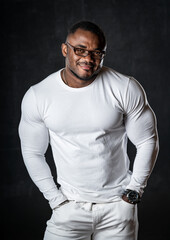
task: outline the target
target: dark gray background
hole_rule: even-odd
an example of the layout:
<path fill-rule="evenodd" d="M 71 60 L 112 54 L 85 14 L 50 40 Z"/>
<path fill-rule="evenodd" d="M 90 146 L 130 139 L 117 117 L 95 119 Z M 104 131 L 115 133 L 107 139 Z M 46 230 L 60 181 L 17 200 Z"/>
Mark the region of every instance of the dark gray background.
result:
<path fill-rule="evenodd" d="M 147 94 L 149 102 L 157 117 L 160 142 L 160 151 L 156 165 L 148 183 L 142 201 L 139 205 L 139 219 L 140 223 L 139 240 L 167 240 L 170 233 L 168 224 L 170 195 L 168 186 L 170 181 L 169 144 L 168 134 L 169 130 L 169 86 L 168 81 L 169 73 L 169 46 L 168 38 L 169 22 L 168 13 L 170 1 L 166 0 L 88 0 L 62 0 L 43 1 L 39 0 L 7 0 L 1 2 L 1 14 L 3 26 L 1 30 L 2 35 L 1 52 L 1 84 L 0 93 L 1 99 L 0 103 L 1 115 L 0 121 L 1 127 L 1 180 L 1 202 L 2 212 L 1 216 L 4 239 L 33 240 L 41 240 L 44 232 L 46 221 L 50 216 L 51 212 L 47 202 L 30 179 L 22 160 L 17 129 L 20 117 L 20 106 L 22 97 L 28 88 L 64 66 L 64 60 L 61 54 L 60 46 L 65 40 L 67 28 L 75 22 L 83 19 L 90 20 L 100 25 L 107 37 L 108 47 L 104 65 L 111 67 L 122 73 L 134 76 L 143 86 Z M 47 154 L 48 161 L 55 175 L 54 165 L 52 161 L 50 149 Z M 133 162 L 134 149 L 130 146 L 129 153 Z"/>

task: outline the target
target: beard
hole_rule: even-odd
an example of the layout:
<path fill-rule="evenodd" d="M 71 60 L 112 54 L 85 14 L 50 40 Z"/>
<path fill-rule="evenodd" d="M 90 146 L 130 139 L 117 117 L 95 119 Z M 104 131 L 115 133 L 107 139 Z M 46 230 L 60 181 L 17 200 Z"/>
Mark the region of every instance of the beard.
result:
<path fill-rule="evenodd" d="M 98 73 L 95 72 L 95 73 L 88 77 L 82 77 L 76 74 L 73 70 L 69 69 L 74 76 L 79 79 L 83 81 L 86 81 L 91 80 L 95 77 L 96 77 Z"/>
<path fill-rule="evenodd" d="M 100 68 L 96 71 L 90 76 L 86 76 L 82 77 L 80 76 L 70 68 L 69 67 L 70 72 L 77 78 L 83 81 L 88 81 L 94 79 L 98 74 L 101 69 Z M 84 64 L 88 64 L 85 62 L 81 63 L 83 62 L 77 64 L 80 64 L 78 65 Z M 90 63 L 91 67 L 95 67 L 91 64 Z"/>

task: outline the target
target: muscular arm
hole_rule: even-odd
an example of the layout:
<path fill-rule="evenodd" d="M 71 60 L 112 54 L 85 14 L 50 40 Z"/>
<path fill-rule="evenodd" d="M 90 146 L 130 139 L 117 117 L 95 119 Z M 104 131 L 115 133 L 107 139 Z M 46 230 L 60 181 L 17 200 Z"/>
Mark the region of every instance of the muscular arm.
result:
<path fill-rule="evenodd" d="M 146 96 L 144 91 L 140 85 L 134 79 L 130 79 L 129 85 L 126 94 L 125 99 L 126 104 L 125 107 L 125 124 L 126 130 L 128 137 L 132 143 L 136 146 L 137 153 L 134 161 L 133 170 L 131 180 L 127 188 L 128 189 L 136 190 L 141 194 L 143 193 L 143 189 L 146 187 L 147 181 L 151 173 L 155 163 L 159 148 L 158 143 L 158 138 L 156 126 L 156 119 L 154 114 L 147 102 Z"/>
<path fill-rule="evenodd" d="M 25 164 L 30 176 L 39 189 L 43 194 L 46 199 L 48 200 L 50 205 L 52 209 L 54 208 L 62 202 L 66 200 L 66 198 L 57 187 L 54 181 L 49 167 L 46 161 L 45 157 L 45 153 L 47 149 L 49 143 L 49 139 L 48 130 L 45 125 L 39 113 L 37 105 L 35 96 L 32 88 L 30 88 L 23 98 L 22 105 L 22 111 L 21 120 L 19 126 L 19 137 L 20 135 L 22 153 Z"/>

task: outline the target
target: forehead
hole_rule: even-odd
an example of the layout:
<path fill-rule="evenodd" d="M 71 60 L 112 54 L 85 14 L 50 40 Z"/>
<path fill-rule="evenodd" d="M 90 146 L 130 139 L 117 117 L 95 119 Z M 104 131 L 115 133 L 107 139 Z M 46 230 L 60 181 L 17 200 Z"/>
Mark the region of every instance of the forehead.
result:
<path fill-rule="evenodd" d="M 81 29 L 77 29 L 75 33 L 71 34 L 67 37 L 67 41 L 71 44 L 75 46 L 79 46 L 80 45 L 84 46 L 88 48 L 96 49 L 97 48 L 101 48 L 101 42 L 99 38 L 96 34 L 89 31 L 88 31 Z"/>

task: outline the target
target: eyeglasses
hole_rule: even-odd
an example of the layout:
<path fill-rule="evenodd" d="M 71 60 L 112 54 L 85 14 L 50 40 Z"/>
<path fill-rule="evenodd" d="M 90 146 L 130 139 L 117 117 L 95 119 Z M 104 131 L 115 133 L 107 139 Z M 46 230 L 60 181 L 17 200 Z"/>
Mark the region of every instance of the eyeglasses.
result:
<path fill-rule="evenodd" d="M 66 42 L 65 44 L 74 50 L 74 53 L 79 56 L 85 57 L 89 55 L 90 53 L 92 57 L 96 59 L 103 59 L 105 55 L 106 52 L 104 51 L 100 51 L 96 50 L 96 51 L 87 50 L 82 48 L 78 48 L 71 45 L 70 43 Z"/>

